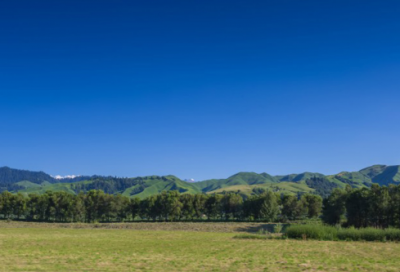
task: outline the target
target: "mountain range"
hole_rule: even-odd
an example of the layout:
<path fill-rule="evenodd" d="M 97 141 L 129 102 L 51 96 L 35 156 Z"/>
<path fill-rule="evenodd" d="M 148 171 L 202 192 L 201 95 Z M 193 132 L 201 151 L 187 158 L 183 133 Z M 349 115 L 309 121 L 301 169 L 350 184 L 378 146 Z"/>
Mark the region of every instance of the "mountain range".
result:
<path fill-rule="evenodd" d="M 333 188 L 343 188 L 347 185 L 357 188 L 370 186 L 374 183 L 381 185 L 400 184 L 400 166 L 373 165 L 355 172 L 343 172 L 333 175 L 326 175 L 319 173 L 306 172 L 298 174 L 294 174 L 273 176 L 266 173 L 240 172 L 225 179 L 214 179 L 197 182 L 186 182 L 172 175 L 164 176 L 150 176 L 131 178 L 121 178 L 108 176 L 78 176 L 61 179 L 42 172 L 20 170 L 4 167 L 0 167 L 0 191 L 20 192 L 25 194 L 34 193 L 43 193 L 47 191 L 64 191 L 75 194 L 93 189 L 100 189 L 107 193 L 114 194 L 119 193 L 126 196 L 144 198 L 168 190 L 176 190 L 182 193 L 205 193 L 210 194 L 214 193 L 237 192 L 243 195 L 251 195 L 266 190 L 291 194 L 311 193 L 327 196 Z"/>

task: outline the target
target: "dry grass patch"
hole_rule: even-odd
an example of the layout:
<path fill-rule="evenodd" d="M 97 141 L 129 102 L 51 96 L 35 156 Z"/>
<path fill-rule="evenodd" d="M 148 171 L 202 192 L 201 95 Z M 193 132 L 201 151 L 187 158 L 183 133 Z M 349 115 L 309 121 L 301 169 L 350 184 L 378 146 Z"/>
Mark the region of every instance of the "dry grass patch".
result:
<path fill-rule="evenodd" d="M 13 221 L 9 222 L 5 221 L 0 221 L 0 228 L 35 228 L 58 229 L 119 229 L 142 230 L 151 230 L 160 231 L 164 230 L 169 231 L 185 231 L 216 232 L 226 232 L 230 233 L 235 232 L 258 232 L 260 229 L 272 231 L 275 224 L 261 223 L 235 222 L 156 222 L 140 222 L 118 223 L 43 223 L 35 222 Z"/>

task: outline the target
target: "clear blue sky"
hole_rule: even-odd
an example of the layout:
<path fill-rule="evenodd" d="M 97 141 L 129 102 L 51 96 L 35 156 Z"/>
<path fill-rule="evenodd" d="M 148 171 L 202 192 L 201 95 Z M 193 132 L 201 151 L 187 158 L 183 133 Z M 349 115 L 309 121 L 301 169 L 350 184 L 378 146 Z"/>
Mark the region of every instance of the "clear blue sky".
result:
<path fill-rule="evenodd" d="M 400 164 L 400 1 L 287 1 L 283 0 L 269 1 L 30 1 L 8 0 L 0 3 L 0 164 L 22 169 L 42 170 L 51 174 L 95 174 L 127 176 L 174 174 L 181 178 L 223 178 L 240 171 L 266 172 L 276 174 L 313 171 L 331 174 L 343 170 L 356 170 L 374 164 Z"/>

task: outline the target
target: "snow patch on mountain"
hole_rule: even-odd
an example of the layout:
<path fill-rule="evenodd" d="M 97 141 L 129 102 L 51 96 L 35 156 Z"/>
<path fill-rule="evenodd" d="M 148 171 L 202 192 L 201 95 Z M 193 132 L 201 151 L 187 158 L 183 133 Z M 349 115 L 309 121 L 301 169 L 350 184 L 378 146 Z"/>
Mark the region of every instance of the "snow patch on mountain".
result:
<path fill-rule="evenodd" d="M 189 179 L 184 179 L 184 181 L 191 183 L 197 182 L 194 180 L 196 179 L 191 178 Z"/>
<path fill-rule="evenodd" d="M 51 176 L 54 178 L 58 180 L 67 179 L 73 179 L 77 177 L 80 177 L 80 175 L 67 175 L 65 176 L 57 175 L 55 176 Z"/>

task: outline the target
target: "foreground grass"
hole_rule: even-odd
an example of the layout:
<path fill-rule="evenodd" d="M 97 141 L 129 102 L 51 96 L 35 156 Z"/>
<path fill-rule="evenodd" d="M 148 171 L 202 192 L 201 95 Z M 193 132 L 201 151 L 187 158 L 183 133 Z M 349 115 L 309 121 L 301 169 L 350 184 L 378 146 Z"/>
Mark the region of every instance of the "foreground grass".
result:
<path fill-rule="evenodd" d="M 7 228 L 0 228 L 0 271 L 397 271 L 400 266 L 398 255 L 400 244 L 392 243 L 338 242 L 312 241 L 282 240 L 247 240 L 233 239 L 234 233 L 175 231 L 159 231 L 116 229 Z"/>

